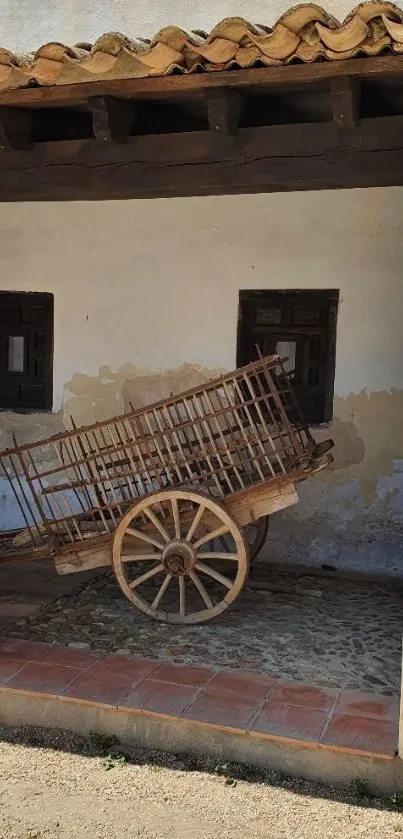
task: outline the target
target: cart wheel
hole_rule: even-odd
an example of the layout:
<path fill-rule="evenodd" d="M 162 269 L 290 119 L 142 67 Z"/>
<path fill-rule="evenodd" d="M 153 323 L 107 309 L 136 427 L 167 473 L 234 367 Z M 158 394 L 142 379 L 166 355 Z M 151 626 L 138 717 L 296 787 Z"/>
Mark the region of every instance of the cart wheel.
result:
<path fill-rule="evenodd" d="M 149 616 L 164 622 L 176 624 L 195 624 L 210 620 L 220 614 L 234 601 L 241 591 L 249 570 L 247 546 L 240 528 L 221 504 L 208 497 L 192 491 L 180 490 L 162 490 L 141 500 L 122 518 L 114 537 L 112 563 L 117 580 L 122 590 L 131 602 Z M 210 549 L 211 543 L 219 537 L 226 535 L 226 546 L 217 551 Z"/>
<path fill-rule="evenodd" d="M 250 524 L 243 528 L 249 550 L 250 564 L 252 565 L 257 558 L 266 540 L 269 527 L 269 516 L 265 516 Z"/>

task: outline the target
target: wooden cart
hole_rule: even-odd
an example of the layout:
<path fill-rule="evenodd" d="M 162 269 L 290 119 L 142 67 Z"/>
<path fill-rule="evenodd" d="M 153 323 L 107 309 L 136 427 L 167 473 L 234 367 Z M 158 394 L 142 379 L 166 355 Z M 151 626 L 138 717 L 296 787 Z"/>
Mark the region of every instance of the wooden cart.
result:
<path fill-rule="evenodd" d="M 7 479 L 26 526 L 13 541 L 16 547 L 28 549 L 30 558 L 52 558 L 59 575 L 110 565 L 125 596 L 148 616 L 174 624 L 196 624 L 220 615 L 240 594 L 249 570 L 251 552 L 255 554 L 266 536 L 268 516 L 299 501 L 295 485 L 330 464 L 332 441 L 316 445 L 299 411 L 283 361 L 272 355 L 170 399 L 101 423 L 69 431 L 37 443 L 15 447 L 0 454 L 0 475 Z"/>

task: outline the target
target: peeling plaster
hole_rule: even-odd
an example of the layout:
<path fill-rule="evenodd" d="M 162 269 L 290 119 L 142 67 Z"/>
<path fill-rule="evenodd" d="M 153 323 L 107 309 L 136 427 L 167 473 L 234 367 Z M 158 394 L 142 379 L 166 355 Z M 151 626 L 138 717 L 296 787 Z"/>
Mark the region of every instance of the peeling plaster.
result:
<path fill-rule="evenodd" d="M 55 414 L 45 413 L 40 413 L 20 414 L 8 412 L 2 412 L 0 415 L 0 451 L 10 448 L 14 446 L 13 435 L 14 434 L 19 445 L 23 445 L 27 443 L 32 443 L 56 434 L 64 430 L 63 416 L 61 412 Z"/>
<path fill-rule="evenodd" d="M 71 425 L 70 416 L 78 426 L 110 418 L 130 410 L 130 403 L 137 409 L 204 383 L 224 373 L 223 368 L 210 368 L 188 363 L 172 370 L 152 371 L 146 368 L 138 368 L 127 362 L 114 373 L 109 366 L 100 367 L 98 376 L 90 376 L 77 372 L 65 386 L 67 396 L 63 410 L 66 426 Z"/>
<path fill-rule="evenodd" d="M 396 508 L 396 496 L 400 494 L 397 484 L 402 484 L 401 494 L 403 498 L 403 481 L 396 478 L 403 468 L 403 389 L 370 393 L 365 390 L 358 394 L 351 394 L 345 399 L 339 397 L 335 398 L 335 418 L 328 426 L 314 429 L 314 437 L 319 441 L 332 436 L 335 442 L 333 466 L 320 480 L 332 487 L 345 485 L 352 481 L 356 487 L 354 496 L 359 496 L 366 505 L 382 502 Z M 71 417 L 77 426 L 108 419 L 130 410 L 131 405 L 137 409 L 206 382 L 224 372 L 222 368 L 211 368 L 195 364 L 186 363 L 174 369 L 155 371 L 125 363 L 114 372 L 108 365 L 101 366 L 96 377 L 78 372 L 65 384 L 65 399 L 63 411 L 56 414 L 23 414 L 3 413 L 0 417 L 0 450 L 13 446 L 13 433 L 20 444 L 35 441 L 57 433 L 71 426 Z"/>
<path fill-rule="evenodd" d="M 336 418 L 332 426 L 335 439 L 335 467 L 326 479 L 333 485 L 344 483 L 351 479 L 356 479 L 363 500 L 370 504 L 378 495 L 378 483 L 380 479 L 393 475 L 397 470 L 395 465 L 403 456 L 403 390 L 371 392 L 363 391 L 359 394 L 350 394 L 346 399 L 335 399 L 335 412 Z"/>

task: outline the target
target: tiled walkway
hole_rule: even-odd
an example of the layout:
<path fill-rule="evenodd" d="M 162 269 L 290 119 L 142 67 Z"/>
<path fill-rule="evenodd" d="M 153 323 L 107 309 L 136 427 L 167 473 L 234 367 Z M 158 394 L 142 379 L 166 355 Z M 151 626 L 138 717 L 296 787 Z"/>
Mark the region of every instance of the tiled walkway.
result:
<path fill-rule="evenodd" d="M 398 739 L 398 698 L 347 690 L 343 691 L 279 680 L 266 676 L 160 661 L 132 656 L 105 655 L 92 651 L 19 640 L 2 640 L 0 644 L 0 695 L 12 691 L 39 695 L 56 696 L 69 703 L 88 703 L 116 708 L 135 714 L 143 714 L 193 722 L 202 726 L 247 733 L 256 738 L 279 739 L 309 746 L 390 759 L 396 754 Z"/>

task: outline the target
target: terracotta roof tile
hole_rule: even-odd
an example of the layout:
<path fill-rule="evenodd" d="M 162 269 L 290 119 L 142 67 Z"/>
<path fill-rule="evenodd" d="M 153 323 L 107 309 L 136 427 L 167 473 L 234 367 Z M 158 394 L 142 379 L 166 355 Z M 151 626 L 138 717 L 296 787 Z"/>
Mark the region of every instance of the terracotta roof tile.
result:
<path fill-rule="evenodd" d="M 359 56 L 375 56 L 385 52 L 403 53 L 403 11 L 392 2 L 366 2 L 357 6 L 342 23 L 314 3 L 297 5 L 283 15 L 273 27 L 253 24 L 241 17 L 224 18 L 208 34 L 197 31 L 189 32 L 175 26 L 168 26 L 162 29 L 150 40 L 142 38 L 132 39 L 119 33 L 111 32 L 102 35 L 93 45 L 80 43 L 74 46 L 67 46 L 61 43 L 49 43 L 42 46 L 36 52 L 22 55 L 0 47 L 0 90 L 24 87 L 28 85 L 59 85 L 101 80 L 141 78 L 171 74 L 253 67 L 257 65 L 273 66 L 293 62 L 312 62 L 326 59 L 331 61 Z"/>

